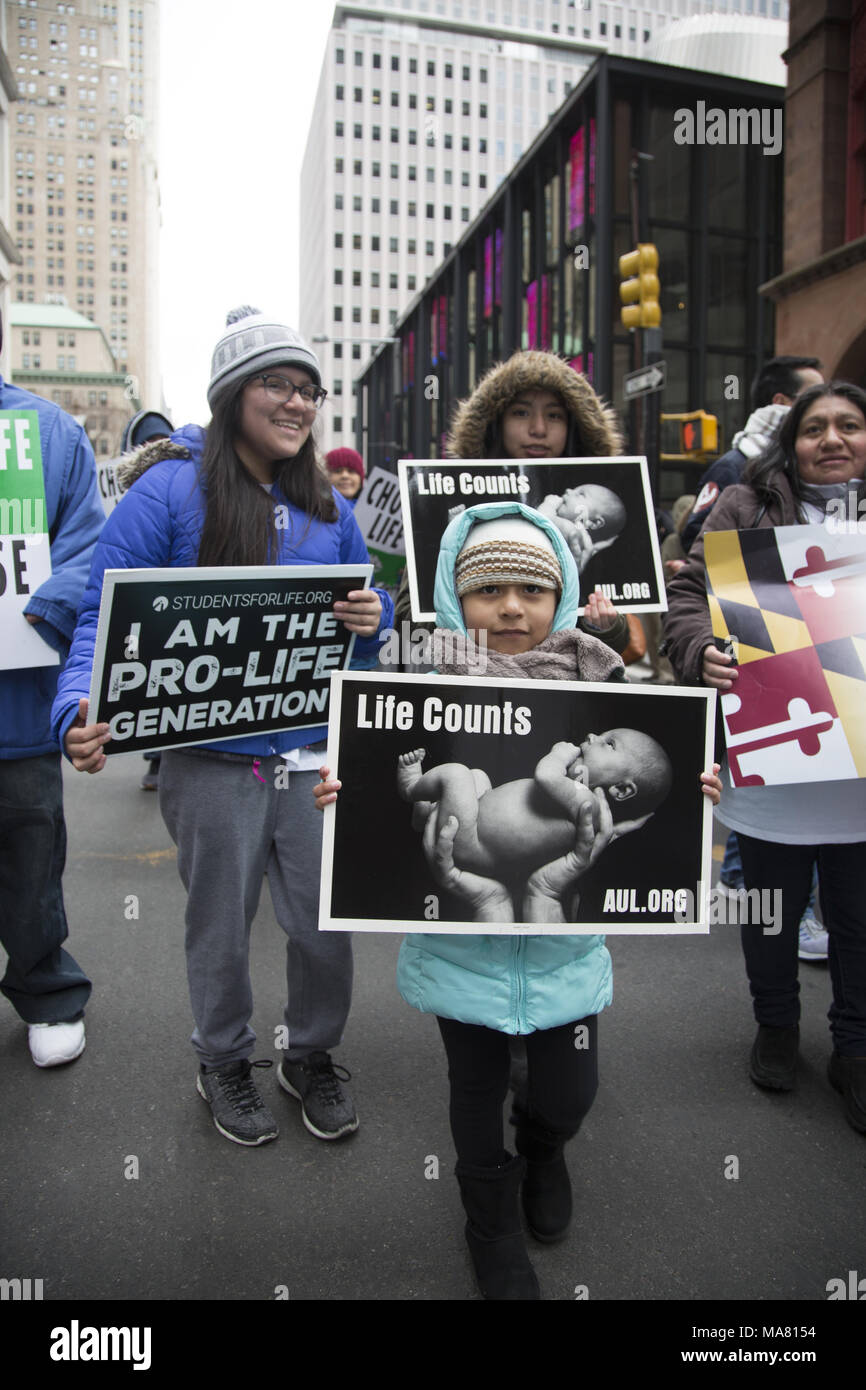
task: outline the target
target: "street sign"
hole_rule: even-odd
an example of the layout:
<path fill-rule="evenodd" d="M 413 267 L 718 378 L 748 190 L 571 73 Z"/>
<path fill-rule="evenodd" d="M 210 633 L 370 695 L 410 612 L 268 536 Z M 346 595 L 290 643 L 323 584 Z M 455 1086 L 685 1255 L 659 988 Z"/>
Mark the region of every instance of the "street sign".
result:
<path fill-rule="evenodd" d="M 625 375 L 623 379 L 623 387 L 625 399 L 629 401 L 639 396 L 659 391 L 664 387 L 666 380 L 666 364 L 664 361 L 651 364 L 634 372 Z"/>

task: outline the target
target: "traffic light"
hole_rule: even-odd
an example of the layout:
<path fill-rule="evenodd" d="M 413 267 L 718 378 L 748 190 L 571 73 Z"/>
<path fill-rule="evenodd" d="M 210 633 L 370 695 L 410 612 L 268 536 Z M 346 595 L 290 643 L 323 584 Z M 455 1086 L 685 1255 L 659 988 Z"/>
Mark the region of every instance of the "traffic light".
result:
<path fill-rule="evenodd" d="M 624 306 L 621 310 L 622 325 L 628 329 L 657 327 L 661 322 L 661 312 L 659 304 L 660 285 L 657 273 L 659 260 L 657 248 L 652 243 L 639 243 L 637 249 L 619 257 L 619 270 L 623 282 L 620 286 L 620 297 Z"/>
<path fill-rule="evenodd" d="M 716 417 L 703 411 L 693 413 L 692 418 L 682 420 L 680 428 L 681 452 L 686 455 L 705 454 L 715 454 L 718 450 L 718 421 Z"/>

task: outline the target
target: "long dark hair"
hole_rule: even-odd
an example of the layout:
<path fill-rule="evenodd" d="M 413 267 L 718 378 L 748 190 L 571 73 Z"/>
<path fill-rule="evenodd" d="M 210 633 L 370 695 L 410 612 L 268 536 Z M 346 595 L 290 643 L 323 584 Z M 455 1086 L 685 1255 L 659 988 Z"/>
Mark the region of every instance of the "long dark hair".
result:
<path fill-rule="evenodd" d="M 803 416 L 816 401 L 827 396 L 843 397 L 860 410 L 866 422 L 866 391 L 854 384 L 842 380 L 812 386 L 797 397 L 778 429 L 773 440 L 761 454 L 747 465 L 743 474 L 743 481 L 750 484 L 763 505 L 781 504 L 782 497 L 776 481 L 781 473 L 787 479 L 799 511 L 802 503 L 818 497 L 801 478 L 796 455 L 796 441 Z M 858 496 L 862 500 L 866 494 L 866 480 L 860 486 Z"/>
<path fill-rule="evenodd" d="M 234 441 L 239 431 L 242 392 L 254 373 L 229 394 L 215 403 L 211 421 L 207 429 L 201 467 L 201 482 L 205 497 L 205 514 L 198 555 L 198 565 L 224 566 L 273 564 L 278 556 L 277 514 L 274 499 L 251 475 L 235 451 Z M 274 484 L 286 499 L 306 515 L 307 520 L 302 539 L 314 519 L 329 523 L 337 520 L 338 510 L 329 481 L 317 457 L 312 430 L 296 456 L 279 461 L 274 472 Z"/>

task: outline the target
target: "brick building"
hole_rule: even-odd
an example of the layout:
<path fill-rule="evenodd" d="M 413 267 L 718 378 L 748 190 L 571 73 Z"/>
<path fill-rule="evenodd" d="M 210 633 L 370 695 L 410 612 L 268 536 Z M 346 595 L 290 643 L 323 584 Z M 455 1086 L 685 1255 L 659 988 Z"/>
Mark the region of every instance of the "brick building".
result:
<path fill-rule="evenodd" d="M 776 353 L 814 353 L 823 361 L 826 375 L 847 379 L 866 387 L 866 0 L 791 0 L 786 105 L 783 273 L 761 287 L 776 306 Z"/>

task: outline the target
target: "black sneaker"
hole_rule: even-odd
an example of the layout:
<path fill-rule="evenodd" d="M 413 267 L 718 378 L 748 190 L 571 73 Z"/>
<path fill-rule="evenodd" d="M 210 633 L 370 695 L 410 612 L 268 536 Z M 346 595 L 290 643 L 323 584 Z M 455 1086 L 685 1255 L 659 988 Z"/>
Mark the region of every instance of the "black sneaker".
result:
<path fill-rule="evenodd" d="M 252 1063 L 244 1059 L 214 1070 L 200 1070 L 196 1083 L 198 1092 L 210 1105 L 215 1126 L 225 1137 L 238 1144 L 253 1146 L 266 1143 L 278 1137 L 278 1128 L 273 1116 L 265 1105 L 250 1073 L 253 1067 L 268 1067 L 273 1064 L 269 1059 Z"/>
<path fill-rule="evenodd" d="M 278 1081 L 283 1090 L 301 1101 L 303 1123 L 311 1133 L 322 1139 L 331 1140 L 356 1131 L 359 1123 L 351 1097 L 343 1089 L 340 1081 L 348 1081 L 351 1074 L 344 1068 L 334 1066 L 328 1053 L 324 1051 L 316 1051 L 297 1061 L 283 1059 L 278 1069 Z"/>
<path fill-rule="evenodd" d="M 760 1024 L 750 1057 L 750 1077 L 758 1085 L 769 1090 L 790 1091 L 795 1087 L 799 1042 L 799 1026 L 776 1027 Z"/>

